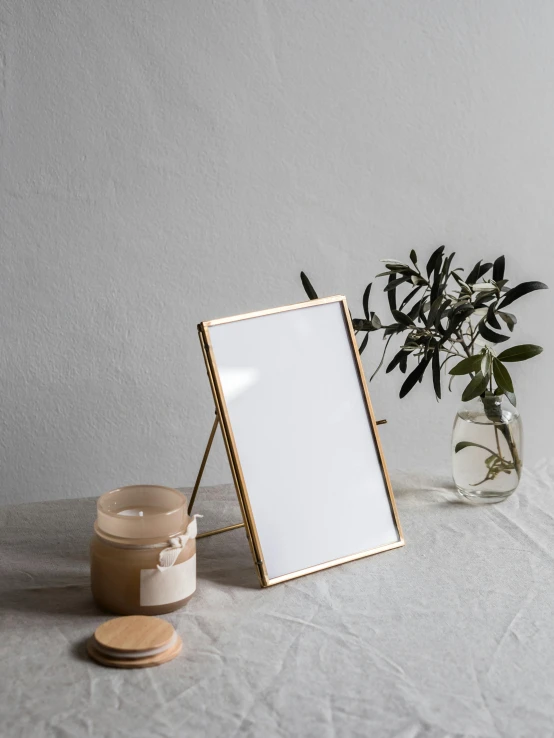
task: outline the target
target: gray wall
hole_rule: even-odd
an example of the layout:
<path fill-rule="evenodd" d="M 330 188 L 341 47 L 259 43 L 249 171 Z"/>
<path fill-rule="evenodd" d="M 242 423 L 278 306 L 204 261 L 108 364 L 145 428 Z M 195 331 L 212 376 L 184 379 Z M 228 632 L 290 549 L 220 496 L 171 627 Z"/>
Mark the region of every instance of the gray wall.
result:
<path fill-rule="evenodd" d="M 236 2 L 204 0 L 0 0 L 1 247 L 0 292 L 0 500 L 17 501 L 96 495 L 117 485 L 141 481 L 177 485 L 192 484 L 212 420 L 212 403 L 196 336 L 197 321 L 302 300 L 298 271 L 305 268 L 322 294 L 345 293 L 357 313 L 364 285 L 380 270 L 379 257 L 404 257 L 413 246 L 425 255 L 442 242 L 457 250 L 462 265 L 506 253 L 509 273 L 517 282 L 536 277 L 552 282 L 554 219 L 554 4 L 549 0 L 466 2 L 450 0 Z M 404 401 L 397 399 L 400 375 L 383 375 L 370 387 L 377 414 L 390 420 L 382 435 L 391 470 L 449 469 L 449 436 L 457 395 L 437 405 L 427 382 Z M 544 344 L 545 355 L 513 370 L 527 431 L 527 461 L 535 464 L 551 453 L 551 404 L 548 381 L 554 365 L 551 293 L 538 293 L 518 303 L 519 338 Z M 231 480 L 220 443 L 207 468 L 206 483 Z M 368 370 L 376 365 L 379 340 L 363 358 Z"/>

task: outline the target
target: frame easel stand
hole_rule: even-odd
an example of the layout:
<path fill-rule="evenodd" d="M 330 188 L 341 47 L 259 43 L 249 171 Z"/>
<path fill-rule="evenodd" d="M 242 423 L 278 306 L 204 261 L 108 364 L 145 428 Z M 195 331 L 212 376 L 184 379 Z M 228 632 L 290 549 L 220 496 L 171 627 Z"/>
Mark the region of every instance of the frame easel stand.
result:
<path fill-rule="evenodd" d="M 215 419 L 209 437 L 208 441 L 200 466 L 194 486 L 187 512 L 190 517 L 192 511 L 202 478 L 209 455 L 217 429 L 220 422 L 219 417 L 216 410 Z M 207 537 L 245 527 L 244 521 L 240 523 L 234 524 L 202 533 L 197 535 L 197 539 Z M 383 425 L 387 423 L 386 419 L 376 420 L 376 425 Z"/>

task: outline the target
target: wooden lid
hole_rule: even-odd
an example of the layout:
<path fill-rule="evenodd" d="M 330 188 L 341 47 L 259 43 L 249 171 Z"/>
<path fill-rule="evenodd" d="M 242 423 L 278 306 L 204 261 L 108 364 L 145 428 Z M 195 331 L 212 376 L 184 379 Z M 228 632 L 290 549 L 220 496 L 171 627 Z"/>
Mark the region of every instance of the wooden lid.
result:
<path fill-rule="evenodd" d="M 162 648 L 168 645 L 175 632 L 174 628 L 169 622 L 156 617 L 140 615 L 134 615 L 112 619 L 99 626 L 96 630 L 94 636 L 98 644 L 106 648 L 123 651 L 141 651 Z"/>
<path fill-rule="evenodd" d="M 115 618 L 100 625 L 87 645 L 88 654 L 95 660 L 103 665 L 124 668 L 133 668 L 155 666 L 175 658 L 181 651 L 182 641 L 170 623 L 157 617 L 139 615 Z"/>

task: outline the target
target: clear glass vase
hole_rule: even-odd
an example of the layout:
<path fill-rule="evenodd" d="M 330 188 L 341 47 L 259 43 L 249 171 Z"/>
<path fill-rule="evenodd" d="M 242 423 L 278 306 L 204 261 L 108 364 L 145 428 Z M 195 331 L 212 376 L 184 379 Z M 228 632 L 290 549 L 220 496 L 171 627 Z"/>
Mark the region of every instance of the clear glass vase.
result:
<path fill-rule="evenodd" d="M 467 403 L 463 403 L 456 415 L 452 436 L 452 464 L 454 481 L 459 495 L 468 502 L 494 503 L 502 501 L 511 495 L 518 486 L 522 469 L 523 433 L 519 411 L 503 396 L 490 395 L 483 398 L 479 397 Z"/>

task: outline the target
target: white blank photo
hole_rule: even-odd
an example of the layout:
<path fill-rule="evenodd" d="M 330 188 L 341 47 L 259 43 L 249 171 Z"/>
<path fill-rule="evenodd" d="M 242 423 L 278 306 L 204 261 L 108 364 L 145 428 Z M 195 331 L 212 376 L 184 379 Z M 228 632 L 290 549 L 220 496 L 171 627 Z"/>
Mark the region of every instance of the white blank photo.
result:
<path fill-rule="evenodd" d="M 227 415 L 243 475 L 246 493 L 269 580 L 401 542 L 375 440 L 346 317 L 346 304 L 343 297 L 329 302 L 311 303 L 251 317 L 206 323 L 212 362 L 216 366 Z"/>

